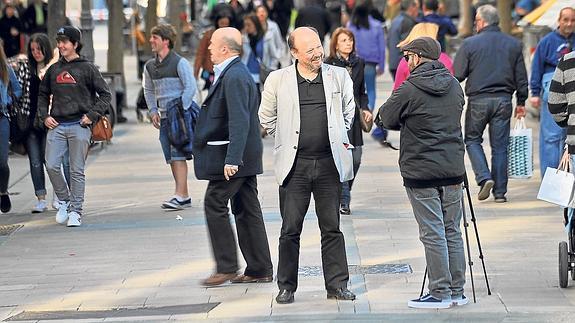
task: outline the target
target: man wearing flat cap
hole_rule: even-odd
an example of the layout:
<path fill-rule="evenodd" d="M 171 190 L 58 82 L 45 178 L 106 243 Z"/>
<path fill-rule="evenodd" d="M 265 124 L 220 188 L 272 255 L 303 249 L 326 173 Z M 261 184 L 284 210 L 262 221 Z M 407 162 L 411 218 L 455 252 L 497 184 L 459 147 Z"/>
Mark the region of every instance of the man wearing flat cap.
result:
<path fill-rule="evenodd" d="M 392 95 L 379 110 L 376 122 L 380 127 L 400 131 L 400 151 L 399 164 L 404 185 L 419 227 L 420 239 L 424 246 L 429 279 L 429 294 L 408 302 L 408 307 L 421 308 L 447 308 L 453 305 L 463 305 L 468 302 L 462 292 L 465 281 L 465 258 L 460 226 L 462 215 L 462 183 L 465 175 L 464 158 L 464 148 L 460 120 L 464 102 L 463 91 L 458 82 L 438 59 L 441 52 L 440 43 L 429 37 L 419 37 L 401 48 L 410 70 L 410 76 Z"/>

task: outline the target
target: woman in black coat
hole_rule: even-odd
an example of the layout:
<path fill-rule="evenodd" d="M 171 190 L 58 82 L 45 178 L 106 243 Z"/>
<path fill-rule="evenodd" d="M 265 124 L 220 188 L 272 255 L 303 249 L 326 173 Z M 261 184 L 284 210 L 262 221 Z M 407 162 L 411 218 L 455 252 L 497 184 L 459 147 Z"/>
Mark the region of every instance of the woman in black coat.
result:
<path fill-rule="evenodd" d="M 21 48 L 20 39 L 23 28 L 22 24 L 19 18 L 15 16 L 16 11 L 15 7 L 11 4 L 7 4 L 3 11 L 2 19 L 0 17 L 0 36 L 4 42 L 4 50 L 7 57 L 12 57 L 20 53 Z"/>
<path fill-rule="evenodd" d="M 354 177 L 357 175 L 361 161 L 363 139 L 360 118 L 362 118 L 369 123 L 373 118 L 368 106 L 368 98 L 366 93 L 364 77 L 364 61 L 355 54 L 355 41 L 353 33 L 348 29 L 340 27 L 333 31 L 330 46 L 330 55 L 325 61 L 325 63 L 346 68 L 350 75 L 353 81 L 353 87 L 356 106 L 354 121 L 351 128 L 348 132 L 349 141 L 355 147 L 352 148 Z M 353 183 L 353 179 L 342 184 L 342 192 L 340 206 L 340 213 L 344 215 L 351 214 L 350 208 L 351 190 Z"/>

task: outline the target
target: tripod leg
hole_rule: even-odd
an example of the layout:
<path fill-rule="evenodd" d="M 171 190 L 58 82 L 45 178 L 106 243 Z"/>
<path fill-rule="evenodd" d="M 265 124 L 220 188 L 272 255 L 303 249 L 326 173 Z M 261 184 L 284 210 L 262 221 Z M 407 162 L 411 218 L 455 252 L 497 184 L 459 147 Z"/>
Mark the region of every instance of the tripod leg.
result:
<path fill-rule="evenodd" d="M 423 281 L 420 293 L 420 299 L 423 296 L 424 288 L 426 280 L 427 274 L 427 266 L 424 273 Z"/>
<path fill-rule="evenodd" d="M 470 251 L 469 237 L 468 228 L 469 224 L 467 221 L 464 199 L 462 197 L 461 201 L 462 211 L 462 215 L 464 227 L 465 237 L 466 246 L 468 258 L 468 262 L 469 268 L 472 287 L 473 300 L 475 304 L 476 302 L 476 298 L 474 282 L 473 273 L 473 268 L 472 270 L 473 263 Z"/>
<path fill-rule="evenodd" d="M 484 258 L 481 245 L 480 240 L 477 224 L 475 214 L 473 207 L 472 200 L 470 192 L 468 178 L 465 172 L 464 179 L 464 185 L 467 195 L 471 216 L 471 221 L 474 226 L 474 230 L 478 246 L 479 258 L 481 259 L 483 271 L 484 273 L 488 295 L 491 295 L 491 292 L 488 277 L 486 270 Z M 464 215 L 465 217 L 465 212 Z"/>

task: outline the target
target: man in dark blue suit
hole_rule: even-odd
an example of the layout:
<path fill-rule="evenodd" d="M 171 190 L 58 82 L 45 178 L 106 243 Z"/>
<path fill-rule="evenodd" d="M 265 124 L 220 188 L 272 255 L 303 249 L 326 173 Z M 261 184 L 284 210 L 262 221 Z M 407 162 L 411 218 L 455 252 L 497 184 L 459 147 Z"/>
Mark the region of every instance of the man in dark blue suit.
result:
<path fill-rule="evenodd" d="M 239 57 L 242 46 L 241 32 L 233 28 L 219 28 L 212 36 L 209 49 L 215 72 L 214 82 L 207 95 L 198 118 L 193 145 L 195 174 L 198 179 L 209 181 L 204 200 L 205 214 L 217 268 L 214 274 L 201 283 L 205 286 L 217 286 L 229 281 L 233 283 L 272 282 L 273 271 L 266 232 L 258 197 L 256 174 L 262 174 L 262 158 L 263 146 L 261 141 L 258 116 L 259 94 L 251 75 Z M 246 262 L 247 266 L 243 274 L 237 275 L 238 268 L 235 239 L 229 219 L 228 201 L 230 201 L 235 219 L 239 246 Z"/>

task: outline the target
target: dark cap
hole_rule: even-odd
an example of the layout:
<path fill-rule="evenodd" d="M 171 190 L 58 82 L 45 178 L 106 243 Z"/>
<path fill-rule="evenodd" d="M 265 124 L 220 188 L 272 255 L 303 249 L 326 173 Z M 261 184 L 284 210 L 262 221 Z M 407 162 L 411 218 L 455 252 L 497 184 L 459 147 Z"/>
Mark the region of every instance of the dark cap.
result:
<path fill-rule="evenodd" d="M 69 39 L 71 42 L 75 42 L 77 43 L 81 42 L 82 36 L 81 31 L 77 28 L 73 26 L 64 26 L 62 27 L 61 27 L 57 30 L 56 39 L 60 39 L 65 38 Z"/>
<path fill-rule="evenodd" d="M 416 54 L 422 57 L 428 58 L 433 60 L 437 60 L 440 56 L 441 52 L 441 47 L 438 41 L 430 37 L 420 37 L 415 39 L 406 45 L 401 48 L 402 51 L 408 51 Z"/>

